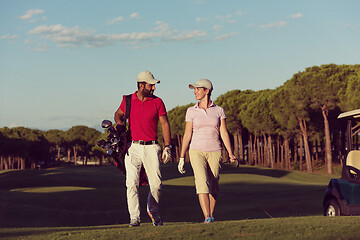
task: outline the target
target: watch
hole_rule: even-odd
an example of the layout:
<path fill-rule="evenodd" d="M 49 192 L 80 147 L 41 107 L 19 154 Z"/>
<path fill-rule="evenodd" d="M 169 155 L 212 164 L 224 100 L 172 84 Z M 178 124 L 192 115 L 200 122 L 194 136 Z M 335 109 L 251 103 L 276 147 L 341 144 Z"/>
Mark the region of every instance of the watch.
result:
<path fill-rule="evenodd" d="M 168 147 L 171 149 L 172 149 L 172 145 L 171 144 L 169 145 L 165 145 L 165 148 Z"/>

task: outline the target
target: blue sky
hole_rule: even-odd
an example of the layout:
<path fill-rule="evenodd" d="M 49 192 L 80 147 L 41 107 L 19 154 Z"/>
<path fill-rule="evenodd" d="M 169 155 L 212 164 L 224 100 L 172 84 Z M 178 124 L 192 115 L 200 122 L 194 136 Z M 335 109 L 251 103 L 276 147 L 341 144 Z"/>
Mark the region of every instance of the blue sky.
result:
<path fill-rule="evenodd" d="M 209 78 L 214 84 L 213 101 L 220 95 L 234 89 L 248 90 L 274 89 L 290 79 L 292 75 L 311 66 L 333 63 L 338 64 L 360 64 L 360 19 L 359 14 L 360 0 L 305 0 L 301 1 L 281 0 L 183 0 L 134 1 L 111 0 L 98 1 L 90 0 L 0 0 L 0 127 L 22 126 L 44 130 L 53 129 L 67 129 L 75 125 L 83 125 L 99 128 L 102 119 L 113 119 L 113 114 L 118 107 L 123 95 L 136 91 L 136 78 L 139 72 L 149 69 L 159 81 L 155 94 L 163 99 L 168 110 L 195 101 L 192 90 L 188 89 L 188 84 L 203 78 Z"/>

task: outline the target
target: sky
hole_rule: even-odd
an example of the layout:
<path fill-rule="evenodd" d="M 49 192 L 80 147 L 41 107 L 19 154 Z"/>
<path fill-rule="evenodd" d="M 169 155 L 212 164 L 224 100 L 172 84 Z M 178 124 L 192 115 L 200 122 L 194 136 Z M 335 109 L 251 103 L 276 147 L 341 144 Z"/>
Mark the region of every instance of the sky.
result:
<path fill-rule="evenodd" d="M 42 130 L 57 129 L 66 130 L 77 124 L 99 129 L 102 119 L 113 120 L 113 116 L 120 104 L 123 95 L 137 91 L 136 79 L 139 72 L 146 70 L 151 71 L 161 82 L 157 84 L 155 94 L 163 99 L 168 111 L 176 107 L 195 102 L 193 92 L 187 85 L 205 77 L 214 84 L 213 99 L 234 89 L 251 90 L 274 89 L 282 85 L 296 73 L 312 66 L 327 64 L 360 64 L 360 1 L 356 0 L 207 0 L 70 0 L 0 0 L 0 127 L 25 127 Z"/>

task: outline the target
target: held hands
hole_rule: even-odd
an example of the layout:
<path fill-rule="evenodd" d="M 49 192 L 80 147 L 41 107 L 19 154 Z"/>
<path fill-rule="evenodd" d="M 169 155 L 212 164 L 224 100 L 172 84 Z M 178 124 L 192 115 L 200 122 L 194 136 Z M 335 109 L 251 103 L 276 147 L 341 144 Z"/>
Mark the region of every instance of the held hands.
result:
<path fill-rule="evenodd" d="M 181 174 L 187 173 L 186 172 L 186 170 L 184 168 L 184 159 L 182 156 L 180 159 L 179 157 L 178 170 Z"/>
<path fill-rule="evenodd" d="M 163 163 L 165 164 L 169 162 L 171 158 L 171 148 L 168 146 L 166 146 L 163 151 L 162 156 Z"/>

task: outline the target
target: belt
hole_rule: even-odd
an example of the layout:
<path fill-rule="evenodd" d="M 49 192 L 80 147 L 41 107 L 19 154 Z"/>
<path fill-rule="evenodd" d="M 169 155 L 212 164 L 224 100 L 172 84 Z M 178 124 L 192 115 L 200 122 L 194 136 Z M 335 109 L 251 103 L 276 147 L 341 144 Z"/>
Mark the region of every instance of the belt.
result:
<path fill-rule="evenodd" d="M 137 140 L 139 141 L 132 141 L 132 143 L 143 145 L 151 145 L 158 144 L 158 141 L 157 140 L 149 141 Z"/>

